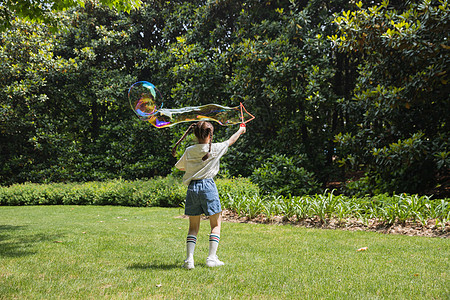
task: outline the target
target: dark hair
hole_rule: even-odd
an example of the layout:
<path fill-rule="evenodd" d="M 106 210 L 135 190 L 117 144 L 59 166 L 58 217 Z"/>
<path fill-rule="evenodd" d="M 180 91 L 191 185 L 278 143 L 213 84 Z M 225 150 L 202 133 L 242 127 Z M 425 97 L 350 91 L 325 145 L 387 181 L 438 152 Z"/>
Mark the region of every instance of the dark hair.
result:
<path fill-rule="evenodd" d="M 208 159 L 210 151 L 211 151 L 211 147 L 213 136 L 214 128 L 212 124 L 206 121 L 200 121 L 198 122 L 193 124 L 189 126 L 189 127 L 183 135 L 175 145 L 172 150 L 172 154 L 175 158 L 176 154 L 176 149 L 177 147 L 186 136 L 193 130 L 195 135 L 196 136 L 198 140 L 204 140 L 209 137 L 210 137 L 209 145 L 209 149 L 208 153 L 201 159 L 204 161 Z"/>

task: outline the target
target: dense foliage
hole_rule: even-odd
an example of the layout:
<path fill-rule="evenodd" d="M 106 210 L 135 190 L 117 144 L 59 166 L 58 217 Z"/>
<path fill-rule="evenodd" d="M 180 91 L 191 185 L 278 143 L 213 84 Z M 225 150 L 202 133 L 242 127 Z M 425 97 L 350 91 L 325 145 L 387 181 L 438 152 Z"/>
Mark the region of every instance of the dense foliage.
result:
<path fill-rule="evenodd" d="M 103 182 L 38 184 L 29 183 L 23 184 L 15 184 L 8 187 L 0 187 L 0 206 L 15 205 L 114 205 L 144 207 L 179 207 L 184 204 L 186 189 L 179 180 L 171 176 L 166 177 L 158 177 L 151 180 L 139 180 L 135 181 L 115 180 Z M 259 194 L 258 187 L 250 182 L 246 179 L 222 179 L 216 180 L 217 188 L 223 200 L 229 197 L 234 197 L 238 198 L 255 196 Z"/>
<path fill-rule="evenodd" d="M 248 124 L 248 133 L 224 156 L 222 172 L 227 176 L 251 176 L 265 191 L 298 194 L 313 192 L 333 181 L 344 181 L 354 174 L 363 174 L 362 179 L 346 184 L 345 191 L 354 194 L 393 192 L 426 192 L 435 187 L 448 185 L 450 163 L 448 78 L 449 58 L 448 32 L 449 8 L 447 1 L 372 1 L 368 4 L 346 0 L 322 1 L 258 1 L 158 1 L 144 2 L 138 11 L 121 12 L 95 1 L 82 1 L 83 5 L 60 13 L 48 12 L 58 23 L 58 31 L 50 31 L 47 25 L 31 23 L 20 17 L 11 19 L 8 29 L 0 33 L 0 183 L 89 181 L 121 178 L 131 180 L 170 174 L 175 160 L 170 155 L 170 148 L 186 129 L 185 124 L 159 130 L 136 119 L 128 105 L 127 89 L 135 81 L 146 80 L 155 84 L 163 94 L 165 107 L 175 108 L 212 103 L 233 106 L 243 102 L 256 119 Z M 231 135 L 236 128 L 216 125 L 215 140 L 221 140 Z"/>
<path fill-rule="evenodd" d="M 444 230 L 450 219 L 450 206 L 449 199 L 432 199 L 428 196 L 410 195 L 405 194 L 390 196 L 383 194 L 372 197 L 350 197 L 329 192 L 301 196 L 265 195 L 259 192 L 258 186 L 243 178 L 221 179 L 216 180 L 223 208 L 233 210 L 241 216 L 253 218 L 261 214 L 269 219 L 282 214 L 285 218 L 294 218 L 298 221 L 308 218 L 316 218 L 324 223 L 334 218 L 339 220 L 340 224 L 345 224 L 348 218 L 357 218 L 365 222 L 375 219 L 386 224 L 413 222 L 419 222 L 423 225 L 427 225 L 430 220 L 434 220 L 436 226 Z M 179 207 L 184 205 L 186 187 L 182 185 L 178 179 L 172 176 L 154 178 L 150 180 L 139 180 L 135 181 L 115 180 L 103 182 L 38 184 L 29 183 L 23 184 L 15 184 L 8 187 L 0 187 L 0 206 L 21 205 L 115 205 L 141 207 Z"/>
<path fill-rule="evenodd" d="M 293 157 L 287 157 L 284 155 L 274 155 L 268 159 L 258 168 L 254 170 L 250 180 L 259 186 L 263 194 L 274 194 L 286 196 L 291 195 L 301 195 L 314 194 L 320 190 L 320 184 L 316 181 L 312 172 L 308 172 L 305 168 L 299 166 L 303 165 L 302 156 L 295 160 Z"/>
<path fill-rule="evenodd" d="M 78 5 L 84 6 L 87 1 L 89 3 L 90 0 L 59 0 L 55 1 L 51 0 L 41 0 L 37 1 L 31 0 L 15 0 L 11 1 L 7 0 L 0 3 L 0 31 L 10 27 L 11 27 L 12 21 L 17 17 L 22 18 L 36 22 L 42 22 L 53 27 L 53 29 L 56 29 L 57 23 L 57 18 L 54 12 L 63 11 L 75 7 Z M 97 2 L 114 9 L 130 12 L 131 10 L 139 8 L 142 3 L 142 0 L 94 0 Z"/>
<path fill-rule="evenodd" d="M 424 226 L 428 225 L 431 220 L 434 226 L 445 232 L 450 220 L 450 204 L 449 199 L 432 199 L 428 196 L 411 195 L 405 194 L 389 196 L 382 194 L 371 197 L 350 197 L 343 195 L 337 195 L 329 193 L 299 196 L 269 196 L 263 197 L 259 195 L 239 197 L 231 196 L 225 198 L 222 206 L 234 211 L 241 217 L 255 218 L 263 216 L 270 221 L 275 216 L 282 216 L 286 219 L 296 222 L 310 218 L 319 220 L 322 224 L 336 218 L 341 226 L 345 225 L 351 218 L 357 219 L 368 225 L 369 222 L 379 222 L 380 224 L 391 225 L 397 223 L 419 223 Z"/>
<path fill-rule="evenodd" d="M 392 9 L 385 0 L 378 6 L 365 9 L 360 2 L 356 11 L 344 13 L 333 21 L 338 25 L 340 33 L 331 39 L 338 49 L 351 53 L 357 50 L 358 58 L 353 57 L 358 63 L 358 74 L 352 100 L 345 102 L 344 109 L 349 117 L 346 131 L 335 137 L 342 151 L 340 163 L 346 166 L 363 166 L 365 187 L 375 192 L 396 191 L 418 192 L 435 185 L 439 174 L 443 177 L 447 176 L 450 165 L 450 125 L 449 121 L 450 101 L 448 83 L 450 55 L 448 40 L 450 27 L 450 8 L 447 1 L 432 1 L 428 0 L 404 5 L 401 10 Z"/>

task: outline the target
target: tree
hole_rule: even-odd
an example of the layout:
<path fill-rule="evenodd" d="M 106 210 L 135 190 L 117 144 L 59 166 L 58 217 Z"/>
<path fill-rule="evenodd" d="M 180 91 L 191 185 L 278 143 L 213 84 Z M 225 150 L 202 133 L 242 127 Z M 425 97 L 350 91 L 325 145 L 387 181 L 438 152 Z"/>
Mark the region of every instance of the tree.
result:
<path fill-rule="evenodd" d="M 1 155 L 0 180 L 3 184 L 26 180 L 33 180 L 33 170 L 48 167 L 48 161 L 61 155 L 63 150 L 69 148 L 68 138 L 60 131 L 63 121 L 58 116 L 64 113 L 66 107 L 64 102 L 57 103 L 49 96 L 50 84 L 58 75 L 71 71 L 74 62 L 53 56 L 54 42 L 46 27 L 33 25 L 25 21 L 18 19 L 12 22 L 10 30 L 0 33 L 2 43 L 0 47 L 0 71 L 2 75 L 0 82 L 1 91 L 0 96 L 1 109 L 0 120 L 0 151 Z"/>
<path fill-rule="evenodd" d="M 63 11 L 78 6 L 78 5 L 84 7 L 85 4 L 91 2 L 91 0 L 60 0 L 56 1 L 50 0 L 42 0 L 38 1 L 28 0 L 9 0 L 0 2 L 0 30 L 4 30 L 8 28 L 12 25 L 12 20 L 16 17 L 41 23 L 42 22 L 56 27 L 57 18 L 54 13 Z M 108 7 L 117 9 L 119 11 L 129 12 L 140 7 L 143 1 L 139 0 L 93 0 L 94 2 L 98 2 Z"/>
<path fill-rule="evenodd" d="M 329 11 L 333 9 L 338 11 L 347 6 L 346 1 L 335 1 L 329 5 L 321 1 L 247 1 L 243 2 L 220 1 L 207 3 L 198 9 L 192 19 L 192 27 L 171 46 L 166 64 L 172 66 L 168 76 L 176 83 L 170 96 L 180 104 L 202 104 L 214 102 L 232 106 L 242 102 L 258 117 L 249 124 L 250 129 L 239 150 L 231 153 L 224 159 L 234 174 L 248 175 L 265 159 L 274 154 L 283 154 L 289 157 L 298 157 L 304 154 L 308 157 L 304 166 L 326 183 L 333 171 L 334 135 L 339 132 L 340 120 L 339 99 L 350 96 L 351 84 L 346 84 L 346 88 L 340 88 L 350 73 L 337 67 L 345 67 L 343 62 L 347 54 L 341 53 L 338 58 L 332 55 L 330 44 L 326 39 L 326 35 L 335 31 Z"/>
<path fill-rule="evenodd" d="M 340 151 L 341 163 L 351 170 L 363 170 L 366 174 L 364 181 L 369 183 L 364 187 L 373 192 L 419 192 L 434 187 L 439 177 L 444 178 L 448 176 L 450 155 L 448 145 L 450 128 L 449 117 L 450 106 L 448 85 L 449 55 L 448 35 L 450 10 L 447 1 L 438 1 L 424 0 L 403 5 L 399 11 L 386 0 L 379 5 L 366 7 L 359 1 L 355 10 L 344 12 L 336 16 L 334 21 L 339 27 L 340 33 L 329 38 L 340 51 L 359 55 L 358 75 L 353 100 L 343 102 L 347 117 L 346 122 L 356 126 L 348 126 L 347 131 L 337 135 L 336 140 L 341 146 Z"/>
<path fill-rule="evenodd" d="M 61 17 L 61 31 L 55 34 L 51 33 L 46 26 L 31 23 L 18 18 L 14 20 L 10 29 L 2 33 L 2 40 L 0 66 L 2 72 L 1 119 L 1 180 L 3 184 L 27 181 L 70 181 L 99 180 L 121 176 L 132 179 L 166 174 L 171 170 L 167 161 L 168 157 L 159 153 L 169 153 L 167 139 L 168 132 L 152 131 L 150 127 L 138 122 L 130 109 L 126 95 L 127 89 L 136 79 L 133 75 L 135 65 L 139 63 L 136 38 L 141 37 L 130 23 L 127 15 L 118 13 L 106 7 L 88 2 L 84 7 L 77 7 Z"/>
<path fill-rule="evenodd" d="M 77 111 L 70 130 L 74 134 L 79 144 L 81 156 L 68 165 L 75 173 L 75 177 L 84 180 L 101 180 L 120 176 L 129 179 L 166 175 L 171 169 L 169 150 L 171 135 L 169 131 L 154 131 L 150 125 L 138 121 L 131 110 L 127 98 L 127 90 L 132 83 L 139 79 L 139 66 L 146 52 L 140 47 L 154 47 L 155 45 L 148 42 L 148 37 L 140 30 L 148 27 L 154 18 L 147 19 L 144 15 L 156 15 L 159 8 L 149 4 L 137 11 L 130 14 L 118 13 L 104 6 L 88 2 L 84 7 L 79 7 L 72 11 L 66 30 L 61 33 L 55 53 L 68 59 L 74 59 L 77 66 L 76 70 L 66 76 L 62 94 L 71 95 L 73 109 Z"/>
<path fill-rule="evenodd" d="M 448 176 L 449 157 L 448 142 L 448 3 L 442 0 L 414 2 L 394 1 L 377 5 L 344 0 L 322 1 L 313 0 L 241 1 L 154 1 L 143 2 L 140 9 L 125 13 L 91 0 L 61 13 L 48 12 L 59 24 L 58 30 L 52 33 L 46 26 L 34 25 L 18 17 L 11 21 L 11 29 L 2 32 L 0 66 L 3 73 L 0 119 L 2 183 L 21 181 L 98 180 L 121 176 L 130 179 L 169 174 L 173 161 L 168 150 L 184 131 L 184 124 L 159 131 L 136 119 L 129 107 L 126 95 L 128 87 L 135 81 L 146 80 L 155 84 L 163 93 L 164 107 L 175 108 L 213 103 L 236 107 L 241 102 L 256 116 L 247 133 L 223 160 L 223 169 L 227 175 L 262 177 L 269 187 L 272 183 L 266 170 L 294 170 L 303 177 L 299 182 L 318 181 L 324 186 L 331 180 L 339 180 L 355 172 L 365 172 L 364 180 L 353 183 L 373 192 L 398 191 L 420 191 L 433 186 L 436 179 Z M 217 140 L 227 137 L 236 129 L 217 125 L 215 135 Z M 292 181 L 281 172 L 277 179 Z M 338 170 L 337 162 L 345 167 Z M 68 7 L 71 2 L 60 2 Z"/>
<path fill-rule="evenodd" d="M 135 80 L 149 80 L 158 86 L 163 93 L 166 108 L 213 103 L 235 106 L 242 102 L 258 117 L 252 123 L 247 138 L 231 150 L 223 164 L 231 175 L 250 175 L 265 159 L 274 155 L 285 155 L 288 159 L 279 161 L 294 162 L 314 173 L 324 184 L 332 173 L 334 148 L 332 138 L 342 124 L 338 100 L 347 96 L 337 88 L 348 74 L 335 69 L 340 60 L 333 56 L 323 33 L 332 32 L 330 9 L 339 10 L 346 5 L 346 1 L 335 1 L 327 6 L 321 1 L 307 1 L 296 3 L 289 1 L 257 1 L 235 2 L 176 1 L 164 2 L 154 1 L 127 15 L 90 2 L 61 16 L 61 32 L 56 35 L 54 55 L 73 63 L 70 71 L 57 75 L 45 94 L 55 103 L 60 103 L 59 99 L 70 98 L 59 118 L 66 127 L 57 130 L 72 138 L 76 149 L 65 155 L 54 155 L 56 161 L 46 163 L 57 166 L 66 166 L 60 180 L 106 178 L 132 172 L 124 170 L 136 164 L 139 153 L 149 153 L 139 176 L 167 173 L 163 152 L 183 130 L 183 125 L 169 130 L 151 130 L 142 124 L 139 130 L 153 148 L 144 147 L 131 133 L 138 131 L 131 121 L 132 115 L 124 100 L 127 87 Z M 215 137 L 219 139 L 229 135 L 235 129 L 218 126 Z M 115 139 L 129 137 L 126 148 Z M 51 171 L 53 175 L 45 178 L 58 178 L 57 172 Z M 71 179 L 66 174 L 74 174 Z"/>

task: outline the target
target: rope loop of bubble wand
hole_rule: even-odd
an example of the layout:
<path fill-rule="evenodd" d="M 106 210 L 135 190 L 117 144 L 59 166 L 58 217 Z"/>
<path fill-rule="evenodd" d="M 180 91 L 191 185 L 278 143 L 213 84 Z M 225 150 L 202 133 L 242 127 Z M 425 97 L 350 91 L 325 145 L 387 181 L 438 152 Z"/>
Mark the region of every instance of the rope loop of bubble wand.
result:
<path fill-rule="evenodd" d="M 241 118 L 242 124 L 241 122 L 240 127 L 246 127 L 246 123 L 256 118 L 254 117 L 256 116 L 254 116 L 247 111 L 244 106 L 242 102 L 240 102 Z M 244 116 L 243 112 L 245 111 L 249 116 L 250 114 L 251 118 L 245 121 L 244 120 Z"/>

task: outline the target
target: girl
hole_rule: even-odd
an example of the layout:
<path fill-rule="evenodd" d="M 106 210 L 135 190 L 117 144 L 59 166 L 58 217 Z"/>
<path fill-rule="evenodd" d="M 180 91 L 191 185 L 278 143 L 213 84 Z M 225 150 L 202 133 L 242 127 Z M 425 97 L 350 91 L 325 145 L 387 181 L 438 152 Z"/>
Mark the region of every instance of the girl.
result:
<path fill-rule="evenodd" d="M 218 258 L 216 254 L 220 238 L 221 220 L 221 206 L 217 189 L 213 177 L 219 172 L 219 163 L 220 159 L 227 151 L 229 147 L 237 141 L 241 134 L 246 132 L 245 124 L 241 124 L 240 129 L 232 135 L 230 139 L 221 143 L 212 143 L 214 128 L 211 123 L 205 121 L 201 121 L 190 126 L 172 150 L 172 155 L 175 156 L 176 149 L 180 142 L 193 130 L 195 135 L 198 140 L 198 144 L 188 147 L 180 159 L 176 164 L 175 167 L 182 171 L 186 171 L 183 177 L 183 183 L 188 186 L 185 207 L 185 214 L 189 216 L 189 229 L 186 244 L 187 257 L 183 265 L 184 268 L 190 269 L 194 269 L 194 260 L 193 256 L 200 225 L 200 217 L 202 213 L 209 217 L 211 230 L 209 241 L 209 254 L 206 260 L 207 267 L 214 267 L 224 265 Z"/>

